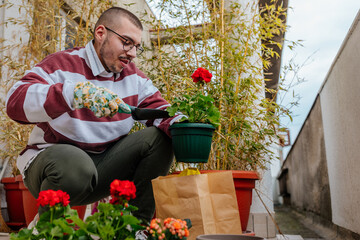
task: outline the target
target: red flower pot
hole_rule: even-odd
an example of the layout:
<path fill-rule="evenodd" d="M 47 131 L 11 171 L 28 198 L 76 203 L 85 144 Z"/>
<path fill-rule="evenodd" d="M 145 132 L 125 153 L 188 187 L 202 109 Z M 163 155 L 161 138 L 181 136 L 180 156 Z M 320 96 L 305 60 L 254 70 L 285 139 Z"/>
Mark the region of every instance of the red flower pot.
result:
<path fill-rule="evenodd" d="M 17 175 L 16 177 L 3 178 L 0 182 L 4 184 L 4 188 L 6 191 L 6 199 L 8 206 L 9 219 L 10 221 L 6 224 L 10 227 L 17 229 L 28 226 L 29 224 L 34 218 L 38 211 L 36 200 L 25 186 L 21 175 Z M 75 206 L 71 208 L 78 211 L 78 214 L 81 219 L 84 219 L 86 209 L 86 205 L 82 206 Z"/>
<path fill-rule="evenodd" d="M 247 227 L 250 210 L 250 208 L 252 201 L 252 191 L 255 187 L 255 181 L 259 179 L 259 177 L 257 173 L 253 171 L 228 170 L 232 172 L 236 194 L 238 205 L 241 223 L 242 230 L 245 231 Z M 201 173 L 208 173 L 216 171 L 228 171 L 226 170 L 200 170 Z"/>
<path fill-rule="evenodd" d="M 37 208 L 36 200 L 25 186 L 23 182 L 22 177 L 23 176 L 19 175 L 14 178 L 18 179 L 19 183 L 19 189 L 21 190 L 22 194 L 23 203 L 22 203 L 24 211 L 26 226 L 30 225 L 29 224 L 34 218 L 38 211 L 38 206 Z"/>
<path fill-rule="evenodd" d="M 259 175 L 255 172 L 247 171 L 233 171 L 233 176 L 235 187 L 238 204 L 239 211 L 241 220 L 241 223 L 243 231 L 245 231 L 247 227 L 250 210 L 250 209 L 252 202 L 252 191 L 255 187 L 255 181 L 259 179 Z"/>
<path fill-rule="evenodd" d="M 17 230 L 21 228 L 26 226 L 26 222 L 25 217 L 23 203 L 23 197 L 22 192 L 20 188 L 20 181 L 22 181 L 23 180 L 18 178 L 12 177 L 1 178 L 1 182 L 4 186 L 7 204 L 7 208 L 9 217 L 9 222 L 7 222 L 7 225 L 11 228 L 15 230 Z"/>

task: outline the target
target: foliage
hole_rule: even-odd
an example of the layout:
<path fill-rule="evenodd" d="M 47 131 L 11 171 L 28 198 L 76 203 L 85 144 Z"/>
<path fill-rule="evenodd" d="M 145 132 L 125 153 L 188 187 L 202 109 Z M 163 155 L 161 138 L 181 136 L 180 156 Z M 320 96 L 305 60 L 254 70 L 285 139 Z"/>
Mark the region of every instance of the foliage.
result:
<path fill-rule="evenodd" d="M 11 174 L 14 176 L 20 174 L 16 166 L 16 160 L 19 154 L 25 147 L 28 140 L 29 136 L 32 126 L 30 125 L 21 125 L 15 122 L 8 118 L 5 111 L 5 105 L 1 99 L 0 101 L 0 107 L 1 105 L 0 114 L 0 133 L 1 131 L 0 138 L 1 145 L 0 152 L 0 159 L 4 159 L 8 158 L 11 166 Z"/>
<path fill-rule="evenodd" d="M 205 69 L 199 68 L 192 74 L 193 82 L 198 86 L 195 86 L 192 94 L 187 96 L 187 94 L 173 100 L 173 104 L 167 108 L 170 116 L 175 116 L 176 113 L 181 112 L 187 116 L 179 120 L 180 122 L 185 121 L 192 123 L 206 123 L 211 124 L 216 127 L 219 126 L 220 120 L 220 113 L 217 107 L 214 105 L 215 101 L 211 96 L 205 95 L 205 85 L 211 81 L 212 74 Z"/>
<path fill-rule="evenodd" d="M 280 57 L 272 46 L 282 47 L 280 42 L 271 39 L 286 31 L 286 25 L 283 20 L 287 10 L 275 4 L 275 0 L 258 10 L 257 1 L 243 6 L 234 1 L 186 0 L 165 0 L 159 1 L 147 0 L 155 6 L 159 15 L 156 20 L 145 22 L 146 26 L 155 31 L 150 32 L 152 45 L 147 47 L 147 52 L 139 65 L 159 89 L 167 100 L 173 103 L 182 96 L 192 96 L 193 84 L 188 77 L 200 66 L 208 69 L 213 75 L 212 84 L 206 88 L 206 95 L 211 96 L 220 112 L 220 124 L 217 128 L 214 138 L 211 155 L 208 164 L 199 166 L 203 169 L 252 169 L 265 168 L 267 161 L 277 156 L 270 148 L 278 143 L 279 116 L 283 114 L 290 116 L 289 108 L 279 105 L 272 99 L 263 98 L 265 91 L 271 91 L 264 88 L 263 69 L 270 68 L 270 57 Z M 24 0 L 18 5 L 20 18 L 7 18 L 3 24 L 14 25 L 22 28 L 21 34 L 14 34 L 14 43 L 4 42 L 1 48 L 3 54 L 1 76 L 2 97 L 10 87 L 24 75 L 25 71 L 51 53 L 73 46 L 83 46 L 92 38 L 91 29 L 100 13 L 112 5 L 111 0 L 100 0 L 96 1 L 80 0 L 65 1 L 59 0 Z M 2 159 L 10 156 L 13 161 L 26 144 L 32 126 L 15 123 L 4 114 L 4 101 L 0 106 L 2 112 L 0 125 L 3 147 L 0 151 Z M 14 7 L 13 3 L 6 2 L 2 7 Z M 123 5 L 132 5 L 126 1 Z"/>
<path fill-rule="evenodd" d="M 40 239 L 75 239 L 84 240 L 98 238 L 105 240 L 120 239 L 135 239 L 135 235 L 137 231 L 146 228 L 140 225 L 140 221 L 132 215 L 132 211 L 138 210 L 137 208 L 128 204 L 128 200 L 134 198 L 136 189 L 133 182 L 127 181 L 114 180 L 110 187 L 112 190 L 114 183 L 119 191 L 112 191 L 112 201 L 109 203 L 101 203 L 97 206 L 99 211 L 88 217 L 84 223 L 78 216 L 76 210 L 72 210 L 69 205 L 69 196 L 61 190 L 56 191 L 50 190 L 40 192 L 39 197 L 37 200 L 37 204 L 50 209 L 42 214 L 39 220 L 33 229 L 21 229 L 18 234 L 11 233 L 11 240 Z M 132 186 L 130 190 L 127 186 Z"/>
<path fill-rule="evenodd" d="M 42 206 L 50 208 L 49 210 L 42 214 L 39 219 L 35 227 L 30 229 L 26 228 L 20 230 L 17 234 L 13 233 L 10 235 L 10 239 L 14 240 L 39 239 L 88 239 L 85 232 L 81 231 L 74 230 L 75 224 L 69 220 L 72 219 L 79 219 L 78 215 L 76 210 L 71 209 L 69 205 L 69 195 L 64 192 L 60 190 L 56 191 L 51 190 L 41 191 L 37 200 L 38 206 Z"/>
<path fill-rule="evenodd" d="M 80 0 L 66 1 L 58 0 L 23 0 L 16 3 L 11 3 L 11 1 L 6 1 L 0 7 L 8 9 L 17 8 L 19 13 L 19 18 L 8 18 L 2 23 L 4 26 L 16 28 L 20 32 L 12 32 L 13 39 L 1 40 L 0 49 L 3 55 L 0 64 L 1 68 L 0 117 L 0 140 L 2 144 L 0 151 L 0 158 L 3 159 L 9 158 L 9 162 L 12 167 L 12 173 L 14 176 L 19 174 L 16 164 L 16 160 L 21 151 L 26 147 L 33 125 L 22 125 L 10 119 L 6 114 L 5 103 L 4 99 L 10 87 L 24 75 L 26 70 L 30 69 L 47 55 L 54 52 L 75 46 L 84 46 L 92 37 L 90 26 L 95 25 L 94 21 L 103 11 L 111 6 L 111 2 L 107 0 L 98 0 L 96 6 L 92 0 L 90 5 L 88 1 Z"/>
<path fill-rule="evenodd" d="M 76 210 L 72 210 L 69 205 L 69 195 L 61 190 L 55 191 L 51 190 L 41 191 L 37 200 L 38 206 L 48 207 L 48 211 L 42 214 L 39 219 L 34 228 L 29 229 L 25 228 L 16 233 L 11 233 L 10 240 L 45 239 L 83 240 L 98 239 L 106 240 L 119 239 L 134 240 L 137 232 L 141 230 L 145 229 L 140 220 L 133 216 L 132 212 L 137 210 L 137 207 L 129 205 L 128 201 L 136 197 L 136 189 L 134 183 L 126 180 L 122 181 L 115 179 L 110 186 L 111 199 L 109 203 L 99 203 L 96 213 L 86 218 L 85 222 L 78 217 Z M 164 227 L 159 228 L 160 219 L 154 219 L 147 228 L 151 236 L 151 240 L 177 240 L 181 239 L 185 240 L 189 234 L 186 221 L 178 219 L 169 218 L 164 221 Z M 156 233 L 153 232 L 156 228 Z"/>
<path fill-rule="evenodd" d="M 271 39 L 286 31 L 286 25 L 283 20 L 286 12 L 280 5 L 276 5 L 274 1 L 260 9 L 255 0 L 246 5 L 239 5 L 238 1 L 180 0 L 152 1 L 152 4 L 157 10 L 158 15 L 156 20 L 147 24 L 152 24 L 154 31 L 152 36 L 153 46 L 151 50 L 154 54 L 143 62 L 148 68 L 147 74 L 155 83 L 168 101 L 175 104 L 181 96 L 192 96 L 192 87 L 186 79 L 196 68 L 201 66 L 209 70 L 213 75 L 213 83 L 206 90 L 208 95 L 214 98 L 216 107 L 220 109 L 220 125 L 216 130 L 212 146 L 209 162 L 198 166 L 203 169 L 231 169 L 254 170 L 265 167 L 268 161 L 275 158 L 277 154 L 272 151 L 272 147 L 278 144 L 279 118 L 280 114 L 289 114 L 288 110 L 271 99 L 264 98 L 265 92 L 263 70 L 270 67 L 270 57 L 279 57 L 273 46 L 282 47 L 280 42 Z"/>
<path fill-rule="evenodd" d="M 79 222 L 80 231 L 82 230 L 93 236 L 97 236 L 101 239 L 135 239 L 135 235 L 138 230 L 144 229 L 145 228 L 139 224 L 142 222 L 132 215 L 132 212 L 137 210 L 136 206 L 129 205 L 128 201 L 135 198 L 136 189 L 134 183 L 126 180 L 125 181 L 115 180 L 110 184 L 110 190 L 112 198 L 110 203 L 99 203 L 97 209 L 98 211 L 86 219 L 85 223 Z"/>

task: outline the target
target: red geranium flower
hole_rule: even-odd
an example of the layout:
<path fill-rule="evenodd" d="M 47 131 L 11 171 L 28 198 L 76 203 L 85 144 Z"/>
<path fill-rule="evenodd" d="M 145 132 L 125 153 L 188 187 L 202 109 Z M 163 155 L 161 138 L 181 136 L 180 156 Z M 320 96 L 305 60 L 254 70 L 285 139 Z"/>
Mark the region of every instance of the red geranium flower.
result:
<path fill-rule="evenodd" d="M 116 198 L 123 197 L 129 201 L 130 199 L 134 199 L 136 196 L 135 191 L 136 193 L 136 188 L 133 182 L 127 180 L 123 181 L 117 180 L 117 179 L 113 181 L 110 186 L 110 192 L 112 196 Z"/>
<path fill-rule="evenodd" d="M 61 205 L 66 206 L 69 204 L 69 200 L 70 198 L 68 194 L 60 190 L 55 191 L 53 190 L 44 190 L 46 191 L 41 191 L 37 200 L 37 206 L 44 206 L 48 205 L 51 207 L 55 206 L 57 204 L 63 204 Z"/>
<path fill-rule="evenodd" d="M 191 76 L 193 80 L 193 82 L 203 81 L 207 82 L 207 83 L 211 81 L 212 75 L 208 70 L 200 67 L 200 68 L 197 69 Z"/>

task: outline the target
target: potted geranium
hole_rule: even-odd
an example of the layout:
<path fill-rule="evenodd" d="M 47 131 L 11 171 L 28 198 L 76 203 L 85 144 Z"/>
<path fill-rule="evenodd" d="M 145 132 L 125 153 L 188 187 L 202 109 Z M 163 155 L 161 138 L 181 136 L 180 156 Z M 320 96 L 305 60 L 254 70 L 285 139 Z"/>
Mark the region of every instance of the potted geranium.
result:
<path fill-rule="evenodd" d="M 74 230 L 75 223 L 68 221 L 75 216 L 78 218 L 76 211 L 70 208 L 69 203 L 69 195 L 61 190 L 56 191 L 52 190 L 46 190 L 40 192 L 37 201 L 37 205 L 40 206 L 47 207 L 48 211 L 41 215 L 35 227 L 33 228 L 24 228 L 17 233 L 13 233 L 10 235 L 10 239 L 18 240 L 23 239 L 71 239 L 75 236 L 80 237 L 79 232 L 75 234 L 75 228 Z"/>
<path fill-rule="evenodd" d="M 145 228 L 140 225 L 140 221 L 136 217 L 132 216 L 131 211 L 137 210 L 137 208 L 128 204 L 129 200 L 135 198 L 135 193 L 136 189 L 134 183 L 129 181 L 124 181 L 114 180 L 110 187 L 112 198 L 110 203 L 99 203 L 98 210 L 94 215 L 88 217 L 85 222 L 80 219 L 76 211 L 71 209 L 69 205 L 69 196 L 60 190 L 56 191 L 50 190 L 40 192 L 39 197 L 37 200 L 38 206 L 48 207 L 50 209 L 40 216 L 39 220 L 33 229 L 23 229 L 17 234 L 11 234 L 11 239 L 88 239 L 99 238 L 104 240 L 134 238 L 137 231 Z"/>
<path fill-rule="evenodd" d="M 180 112 L 185 115 L 184 117 L 170 127 L 174 152 L 177 161 L 182 162 L 194 163 L 207 162 L 211 148 L 212 137 L 216 127 L 220 125 L 220 113 L 218 109 L 215 105 L 215 100 L 206 93 L 206 85 L 211 81 L 212 75 L 207 69 L 199 68 L 191 75 L 194 85 L 192 90 L 192 94 L 184 95 L 173 100 L 173 104 L 167 110 L 170 116 L 174 116 L 176 113 Z"/>
<path fill-rule="evenodd" d="M 116 239 L 135 239 L 137 233 L 142 230 L 146 230 L 146 226 L 138 219 L 131 214 L 138 209 L 134 206 L 130 205 L 128 201 L 136 197 L 136 188 L 133 182 L 127 181 L 114 180 L 110 186 L 111 199 L 109 203 L 99 203 L 96 213 L 87 217 L 85 221 L 80 218 L 75 210 L 71 209 L 69 205 L 69 195 L 61 190 L 56 191 L 48 190 L 40 192 L 37 204 L 49 209 L 40 216 L 39 220 L 34 227 L 29 229 L 25 228 L 16 233 L 10 235 L 10 240 L 41 239 L 80 239 L 84 240 L 93 239 L 111 240 Z M 154 226 L 161 223 L 160 219 L 153 220 L 147 229 L 150 235 L 152 240 L 163 240 L 181 239 L 185 240 L 188 235 L 187 222 L 170 218 L 164 221 L 164 226 Z"/>
<path fill-rule="evenodd" d="M 167 110 L 170 116 L 174 116 L 176 113 L 180 112 L 187 116 L 179 120 L 179 122 L 172 125 L 170 129 L 172 135 L 173 147 L 175 155 L 177 161 L 191 163 L 203 163 L 208 161 L 211 148 L 212 138 L 215 128 L 219 126 L 221 116 L 219 110 L 215 105 L 215 101 L 212 97 L 208 95 L 207 86 L 211 81 L 212 75 L 207 69 L 202 68 L 198 68 L 191 76 L 194 86 L 190 90 L 194 94 L 184 95 L 173 100 L 173 104 Z M 252 190 L 255 186 L 255 181 L 260 178 L 257 173 L 253 171 L 249 171 L 231 170 L 232 172 L 241 219 L 242 229 L 246 230 L 247 223 L 252 199 Z M 199 170 L 202 174 L 214 171 L 225 171 L 224 170 Z"/>

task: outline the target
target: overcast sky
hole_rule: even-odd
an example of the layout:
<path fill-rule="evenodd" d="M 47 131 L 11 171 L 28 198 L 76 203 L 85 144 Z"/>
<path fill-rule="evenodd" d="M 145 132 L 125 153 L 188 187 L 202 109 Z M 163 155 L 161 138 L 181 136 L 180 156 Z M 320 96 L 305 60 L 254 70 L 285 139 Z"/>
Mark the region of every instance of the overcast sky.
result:
<path fill-rule="evenodd" d="M 360 8 L 360 0 L 289 0 L 288 21 L 288 25 L 290 25 L 290 29 L 286 34 L 285 38 L 289 40 L 303 40 L 303 47 L 297 47 L 294 51 L 290 51 L 288 48 L 284 48 L 282 59 L 282 63 L 285 64 L 292 58 L 300 65 L 307 61 L 307 64 L 300 69 L 299 76 L 305 78 L 305 82 L 300 84 L 294 88 L 295 93 L 299 94 L 301 98 L 298 107 L 294 108 L 294 119 L 292 123 L 288 120 L 284 120 L 283 124 L 289 127 L 290 131 L 291 143 L 295 140 L 309 111 L 336 55 L 342 43 Z M 284 148 L 284 157 L 288 152 L 290 147 Z M 292 94 L 287 95 L 290 99 Z"/>

